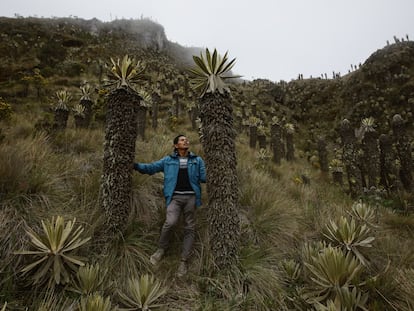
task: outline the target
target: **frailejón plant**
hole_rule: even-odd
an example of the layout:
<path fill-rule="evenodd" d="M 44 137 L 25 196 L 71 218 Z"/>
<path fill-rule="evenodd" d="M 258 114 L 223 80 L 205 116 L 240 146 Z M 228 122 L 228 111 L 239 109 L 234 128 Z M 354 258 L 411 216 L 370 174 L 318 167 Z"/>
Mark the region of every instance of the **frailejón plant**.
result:
<path fill-rule="evenodd" d="M 139 278 L 132 278 L 127 281 L 127 285 L 125 291 L 125 293 L 121 292 L 119 293 L 122 303 L 126 306 L 135 310 L 140 310 L 144 311 L 155 310 L 163 305 L 157 303 L 157 300 L 165 294 L 167 290 L 160 281 L 153 276 L 148 274 L 144 274 Z"/>
<path fill-rule="evenodd" d="M 74 254 L 76 250 L 90 240 L 90 237 L 84 238 L 80 238 L 84 229 L 81 226 L 75 227 L 76 218 L 72 221 L 65 222 L 63 216 L 52 217 L 52 220 L 41 221 L 43 232 L 37 233 L 30 228 L 26 232 L 30 239 L 30 243 L 34 250 L 17 251 L 16 254 L 29 255 L 33 256 L 33 262 L 23 268 L 21 272 L 25 275 L 32 271 L 31 279 L 34 284 L 43 283 L 48 281 L 52 284 L 64 284 L 69 282 L 71 274 L 77 271 L 77 268 L 84 265 L 84 259 Z"/>

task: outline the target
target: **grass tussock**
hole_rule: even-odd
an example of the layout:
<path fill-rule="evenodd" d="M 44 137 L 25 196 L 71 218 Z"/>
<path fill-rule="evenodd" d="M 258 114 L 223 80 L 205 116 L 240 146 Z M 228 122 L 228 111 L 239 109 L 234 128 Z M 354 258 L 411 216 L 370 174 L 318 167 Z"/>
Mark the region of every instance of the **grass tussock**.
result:
<path fill-rule="evenodd" d="M 51 149 L 49 139 L 44 133 L 31 138 L 19 140 L 12 144 L 8 143 L 0 145 L 0 190 L 3 204 L 10 204 L 24 211 L 29 209 L 36 210 L 35 206 L 48 207 L 54 204 L 52 202 L 62 203 L 70 200 L 65 184 L 65 175 L 69 169 L 66 162 L 61 160 Z"/>

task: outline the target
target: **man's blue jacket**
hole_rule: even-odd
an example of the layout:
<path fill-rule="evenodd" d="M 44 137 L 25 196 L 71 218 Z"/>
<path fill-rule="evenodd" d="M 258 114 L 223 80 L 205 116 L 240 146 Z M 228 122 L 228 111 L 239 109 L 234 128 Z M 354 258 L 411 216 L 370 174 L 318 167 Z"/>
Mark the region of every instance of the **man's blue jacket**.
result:
<path fill-rule="evenodd" d="M 164 187 L 163 191 L 166 201 L 166 207 L 171 202 L 174 190 L 176 186 L 179 169 L 179 158 L 176 152 L 157 161 L 150 163 L 134 163 L 134 169 L 142 173 L 152 175 L 158 172 L 164 172 Z M 200 183 L 206 183 L 206 174 L 205 165 L 203 159 L 191 152 L 189 152 L 188 159 L 188 173 L 190 184 L 196 195 L 196 207 L 201 206 L 201 187 Z"/>

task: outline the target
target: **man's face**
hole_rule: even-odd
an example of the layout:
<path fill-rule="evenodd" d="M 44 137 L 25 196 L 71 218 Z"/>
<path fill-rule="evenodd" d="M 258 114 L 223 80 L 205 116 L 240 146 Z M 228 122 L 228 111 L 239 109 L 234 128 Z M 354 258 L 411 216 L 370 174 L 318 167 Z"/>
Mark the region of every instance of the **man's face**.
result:
<path fill-rule="evenodd" d="M 180 136 L 176 145 L 175 143 L 175 148 L 180 149 L 189 149 L 189 141 L 186 136 L 181 136 L 181 138 Z"/>

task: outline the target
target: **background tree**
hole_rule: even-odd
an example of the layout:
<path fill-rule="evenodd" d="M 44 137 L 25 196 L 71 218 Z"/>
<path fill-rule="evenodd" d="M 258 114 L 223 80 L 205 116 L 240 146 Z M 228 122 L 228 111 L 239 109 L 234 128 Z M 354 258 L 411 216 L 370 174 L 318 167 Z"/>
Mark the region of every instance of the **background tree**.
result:
<path fill-rule="evenodd" d="M 341 160 L 336 158 L 335 158 L 331 160 L 329 167 L 331 171 L 333 182 L 341 186 L 343 186 L 343 164 Z"/>
<path fill-rule="evenodd" d="M 258 126 L 261 125 L 261 120 L 257 117 L 253 115 L 248 119 L 249 125 L 249 146 L 253 149 L 255 149 L 257 144 L 257 134 Z"/>
<path fill-rule="evenodd" d="M 412 155 L 411 145 L 410 140 L 407 133 L 407 124 L 398 113 L 392 117 L 392 129 L 397 151 L 401 166 L 399 175 L 402 183 L 404 187 L 407 191 L 412 191 L 414 187 L 412 173 L 413 164 Z"/>
<path fill-rule="evenodd" d="M 54 123 L 53 127 L 58 130 L 61 130 L 66 128 L 69 115 L 69 111 L 68 104 L 71 99 L 71 96 L 69 92 L 65 90 L 61 90 L 56 92 L 56 96 L 58 100 L 57 104 L 54 108 Z"/>
<path fill-rule="evenodd" d="M 379 137 L 379 141 L 380 155 L 379 159 L 380 163 L 380 185 L 384 187 L 388 191 L 394 191 L 399 190 L 402 186 L 401 182 L 400 182 L 398 169 L 395 163 L 396 156 L 393 147 L 392 136 L 388 134 L 381 134 Z"/>
<path fill-rule="evenodd" d="M 361 122 L 362 139 L 363 161 L 365 165 L 368 180 L 367 183 L 369 188 L 373 187 L 377 187 L 379 175 L 379 153 L 378 134 L 375 128 L 375 124 L 374 119 L 370 117 L 371 118 L 364 118 Z"/>
<path fill-rule="evenodd" d="M 357 143 L 354 131 L 348 119 L 344 119 L 340 125 L 340 130 L 342 149 L 343 150 L 342 157 L 346 170 L 350 193 L 352 197 L 359 197 L 362 193 L 362 188 L 361 171 L 358 165 L 358 152 Z"/>
<path fill-rule="evenodd" d="M 135 147 L 137 135 L 137 121 L 140 104 L 142 99 L 138 92 L 133 88 L 133 84 L 139 79 L 142 72 L 141 64 L 125 55 L 122 60 L 115 61 L 111 58 L 112 66 L 109 68 L 107 86 L 111 88 L 107 98 L 107 113 L 105 135 L 103 166 L 103 172 L 101 184 L 101 202 L 103 210 L 105 214 L 104 231 L 111 234 L 123 231 L 127 222 L 131 205 L 132 179 L 132 166 L 135 155 Z"/>
<path fill-rule="evenodd" d="M 318 137 L 317 145 L 319 161 L 320 167 L 322 172 L 329 172 L 328 156 L 327 147 L 327 143 L 325 137 L 319 136 L 321 137 Z"/>
<path fill-rule="evenodd" d="M 183 105 L 181 101 L 182 97 L 183 99 L 184 92 L 183 88 L 179 86 L 178 82 L 176 82 L 172 85 L 175 85 L 176 89 L 173 90 L 172 95 L 174 107 L 174 115 L 178 118 L 182 113 L 183 109 Z"/>
<path fill-rule="evenodd" d="M 207 187 L 209 202 L 209 223 L 210 243 L 216 266 L 220 268 L 228 267 L 236 263 L 238 256 L 240 230 L 239 226 L 238 203 L 238 182 L 236 168 L 235 138 L 236 134 L 233 125 L 233 113 L 229 88 L 225 85 L 225 80 L 236 77 L 227 74 L 235 64 L 235 59 L 228 62 L 227 52 L 222 58 L 215 49 L 212 55 L 207 48 L 205 54 L 201 53 L 200 57 L 192 56 L 196 65 L 190 72 L 193 76 L 191 81 L 193 88 L 201 94 L 200 101 L 201 140 L 205 155 L 207 174 Z"/>
<path fill-rule="evenodd" d="M 91 84 L 85 83 L 87 84 L 80 86 L 81 94 L 80 105 L 84 107 L 84 112 L 83 110 L 84 116 L 84 121 L 82 125 L 85 127 L 89 127 L 93 114 L 92 105 L 93 107 L 93 102 L 91 98 L 92 89 L 90 85 Z"/>
<path fill-rule="evenodd" d="M 252 115 L 257 117 L 257 102 L 256 100 L 252 100 L 250 104 L 251 110 Z"/>
<path fill-rule="evenodd" d="M 261 124 L 257 127 L 257 137 L 260 150 L 261 149 L 266 149 L 267 145 L 267 128 L 265 125 Z"/>
<path fill-rule="evenodd" d="M 282 139 L 282 125 L 280 119 L 276 116 L 274 116 L 271 121 L 271 146 L 273 154 L 273 162 L 278 165 L 282 164 L 281 163 L 281 160 L 284 154 L 284 147 Z"/>
<path fill-rule="evenodd" d="M 293 124 L 291 123 L 286 123 L 284 127 L 284 129 L 286 140 L 286 160 L 288 161 L 292 161 L 295 159 L 294 154 L 294 145 L 293 136 L 295 132 L 295 129 Z"/>
<path fill-rule="evenodd" d="M 44 77 L 43 76 L 38 68 L 37 68 L 33 70 L 33 74 L 31 77 L 31 81 L 36 90 L 37 99 L 38 98 L 40 99 L 42 95 L 42 92 L 47 85 L 48 84 L 48 80 Z"/>
<path fill-rule="evenodd" d="M 153 129 L 157 129 L 158 125 L 158 121 L 159 107 L 161 100 L 161 93 L 159 85 L 159 83 L 157 83 L 157 87 L 153 90 L 151 95 L 152 97 L 152 110 L 151 108 L 152 116 L 152 127 Z"/>
<path fill-rule="evenodd" d="M 80 104 L 78 104 L 72 109 L 76 128 L 81 128 L 85 127 L 85 107 Z"/>
<path fill-rule="evenodd" d="M 145 140 L 145 135 L 147 120 L 147 115 L 148 107 L 149 109 L 152 105 L 152 97 L 149 93 L 142 89 L 138 91 L 139 94 L 142 99 L 139 106 L 138 115 L 138 137 L 143 140 Z"/>
<path fill-rule="evenodd" d="M 197 124 L 198 110 L 198 106 L 196 100 L 191 97 L 189 102 L 186 103 L 186 108 L 191 124 L 193 130 L 197 130 Z"/>

